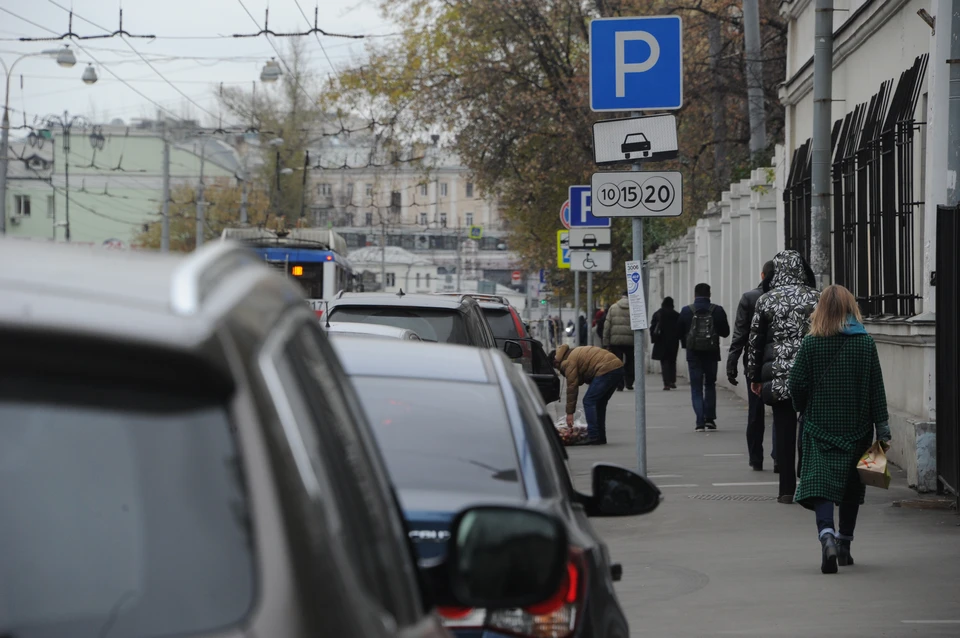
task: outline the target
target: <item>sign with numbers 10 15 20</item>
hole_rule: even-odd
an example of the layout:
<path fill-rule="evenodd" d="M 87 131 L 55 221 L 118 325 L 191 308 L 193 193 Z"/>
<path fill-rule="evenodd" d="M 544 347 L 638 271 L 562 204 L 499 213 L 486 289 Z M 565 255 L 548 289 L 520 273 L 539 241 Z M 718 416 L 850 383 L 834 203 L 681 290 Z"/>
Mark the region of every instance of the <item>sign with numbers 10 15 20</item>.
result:
<path fill-rule="evenodd" d="M 598 217 L 670 217 L 679 216 L 682 212 L 682 174 L 676 171 L 640 171 L 638 172 L 619 172 L 597 173 L 593 175 L 591 184 L 593 196 L 593 214 Z"/>

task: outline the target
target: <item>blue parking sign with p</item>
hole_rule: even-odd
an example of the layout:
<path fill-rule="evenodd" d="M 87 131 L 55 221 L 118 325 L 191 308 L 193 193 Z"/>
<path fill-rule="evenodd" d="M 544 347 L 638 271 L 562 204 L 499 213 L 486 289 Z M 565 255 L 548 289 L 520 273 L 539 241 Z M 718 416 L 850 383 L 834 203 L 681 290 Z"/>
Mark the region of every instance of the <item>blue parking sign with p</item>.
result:
<path fill-rule="evenodd" d="M 682 107 L 682 29 L 680 16 L 654 16 L 648 17 L 598 18 L 590 23 L 590 85 L 591 107 L 592 111 L 674 110 Z"/>
<path fill-rule="evenodd" d="M 595 217 L 592 213 L 592 194 L 590 185 L 577 185 L 568 187 L 570 209 L 569 220 L 571 228 L 610 228 L 613 221 L 609 218 Z"/>

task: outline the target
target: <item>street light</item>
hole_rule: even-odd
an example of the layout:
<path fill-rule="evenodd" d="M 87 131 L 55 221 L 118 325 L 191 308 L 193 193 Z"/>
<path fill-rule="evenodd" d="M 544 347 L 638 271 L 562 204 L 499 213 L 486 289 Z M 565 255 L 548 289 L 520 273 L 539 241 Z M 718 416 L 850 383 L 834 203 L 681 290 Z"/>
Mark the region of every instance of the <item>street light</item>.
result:
<path fill-rule="evenodd" d="M 98 77 L 95 69 L 92 64 L 87 66 L 82 76 L 82 80 L 85 84 L 90 85 L 94 84 L 98 81 Z"/>
<path fill-rule="evenodd" d="M 261 81 L 265 83 L 274 83 L 283 75 L 279 64 L 273 57 L 271 60 L 265 63 L 260 76 Z"/>
<path fill-rule="evenodd" d="M 69 211 L 70 207 L 69 186 L 69 165 L 70 139 L 71 131 L 74 125 L 78 125 L 85 129 L 88 125 L 88 121 L 82 116 L 76 116 L 70 117 L 68 112 L 64 112 L 63 117 L 52 115 L 44 118 L 47 127 L 52 129 L 55 126 L 59 126 L 63 132 L 64 138 L 63 144 L 64 152 L 65 184 L 65 241 L 69 242 L 71 237 Z M 97 143 L 95 136 L 91 136 L 91 146 L 96 147 Z"/>
<path fill-rule="evenodd" d="M 31 57 L 54 57 L 59 65 L 66 68 L 73 67 L 76 63 L 76 58 L 72 50 L 65 46 L 61 49 L 44 50 L 38 53 L 28 53 L 19 57 L 9 66 L 0 58 L 0 64 L 3 68 L 5 75 L 5 97 L 3 106 L 2 127 L 0 131 L 0 235 L 5 234 L 6 229 L 7 176 L 8 170 L 8 142 L 10 125 L 9 116 L 10 81 L 15 67 L 21 60 Z M 95 70 L 89 66 L 82 78 L 86 84 L 93 84 L 97 79 Z"/>
<path fill-rule="evenodd" d="M 73 52 L 66 44 L 62 49 L 57 52 L 56 60 L 61 67 L 68 68 L 72 68 L 77 62 L 76 58 Z"/>

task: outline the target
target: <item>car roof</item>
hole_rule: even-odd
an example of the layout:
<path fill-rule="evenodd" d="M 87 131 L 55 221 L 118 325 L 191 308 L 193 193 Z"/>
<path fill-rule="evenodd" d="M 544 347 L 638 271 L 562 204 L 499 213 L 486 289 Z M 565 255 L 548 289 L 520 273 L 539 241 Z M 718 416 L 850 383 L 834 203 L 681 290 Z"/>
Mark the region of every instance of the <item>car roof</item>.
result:
<path fill-rule="evenodd" d="M 331 342 L 336 350 L 348 376 L 368 376 L 414 378 L 430 380 L 493 384 L 497 382 L 486 349 L 468 346 L 397 340 L 390 341 L 333 338 Z"/>
<path fill-rule="evenodd" d="M 412 294 L 400 296 L 392 293 L 344 293 L 337 298 L 329 302 L 329 308 L 332 309 L 338 306 L 377 306 L 430 308 L 447 309 L 457 309 L 465 303 L 469 303 L 467 295 L 455 296 L 434 295 L 426 294 Z"/>
<path fill-rule="evenodd" d="M 180 350 L 191 350 L 211 337 L 223 316 L 242 303 L 259 307 L 263 312 L 251 313 L 252 327 L 264 333 L 282 310 L 292 304 L 305 303 L 299 288 L 271 270 L 252 252 L 232 242 L 215 242 L 187 256 L 135 251 L 119 251 L 93 247 L 4 238 L 0 244 L 0 329 L 61 332 L 112 340 L 130 341 Z"/>
<path fill-rule="evenodd" d="M 359 335 L 374 336 L 401 339 L 408 339 L 412 336 L 418 336 L 416 332 L 407 328 L 402 328 L 378 324 L 372 324 L 356 322 L 332 322 L 324 326 L 328 334 L 335 335 Z"/>

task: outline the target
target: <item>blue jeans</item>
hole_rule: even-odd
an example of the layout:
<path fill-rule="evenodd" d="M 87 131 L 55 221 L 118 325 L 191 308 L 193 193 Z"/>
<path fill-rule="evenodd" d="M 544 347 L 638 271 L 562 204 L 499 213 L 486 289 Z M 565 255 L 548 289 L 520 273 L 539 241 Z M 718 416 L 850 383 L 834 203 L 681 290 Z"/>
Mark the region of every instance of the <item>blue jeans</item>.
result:
<path fill-rule="evenodd" d="M 696 356 L 687 360 L 691 386 L 691 393 L 693 408 L 696 415 L 696 426 L 703 427 L 706 421 L 716 421 L 716 385 L 718 366 L 718 361 L 710 357 L 702 357 Z"/>
<path fill-rule="evenodd" d="M 856 502 L 839 504 L 839 517 L 840 525 L 838 530 L 834 524 L 834 503 L 822 498 L 812 499 L 819 533 L 826 529 L 834 529 L 839 535 L 849 539 L 853 538 L 860 505 Z"/>
<path fill-rule="evenodd" d="M 622 367 L 593 379 L 583 399 L 583 404 L 587 426 L 588 439 L 606 442 L 606 411 L 608 402 L 623 381 L 624 371 Z"/>

